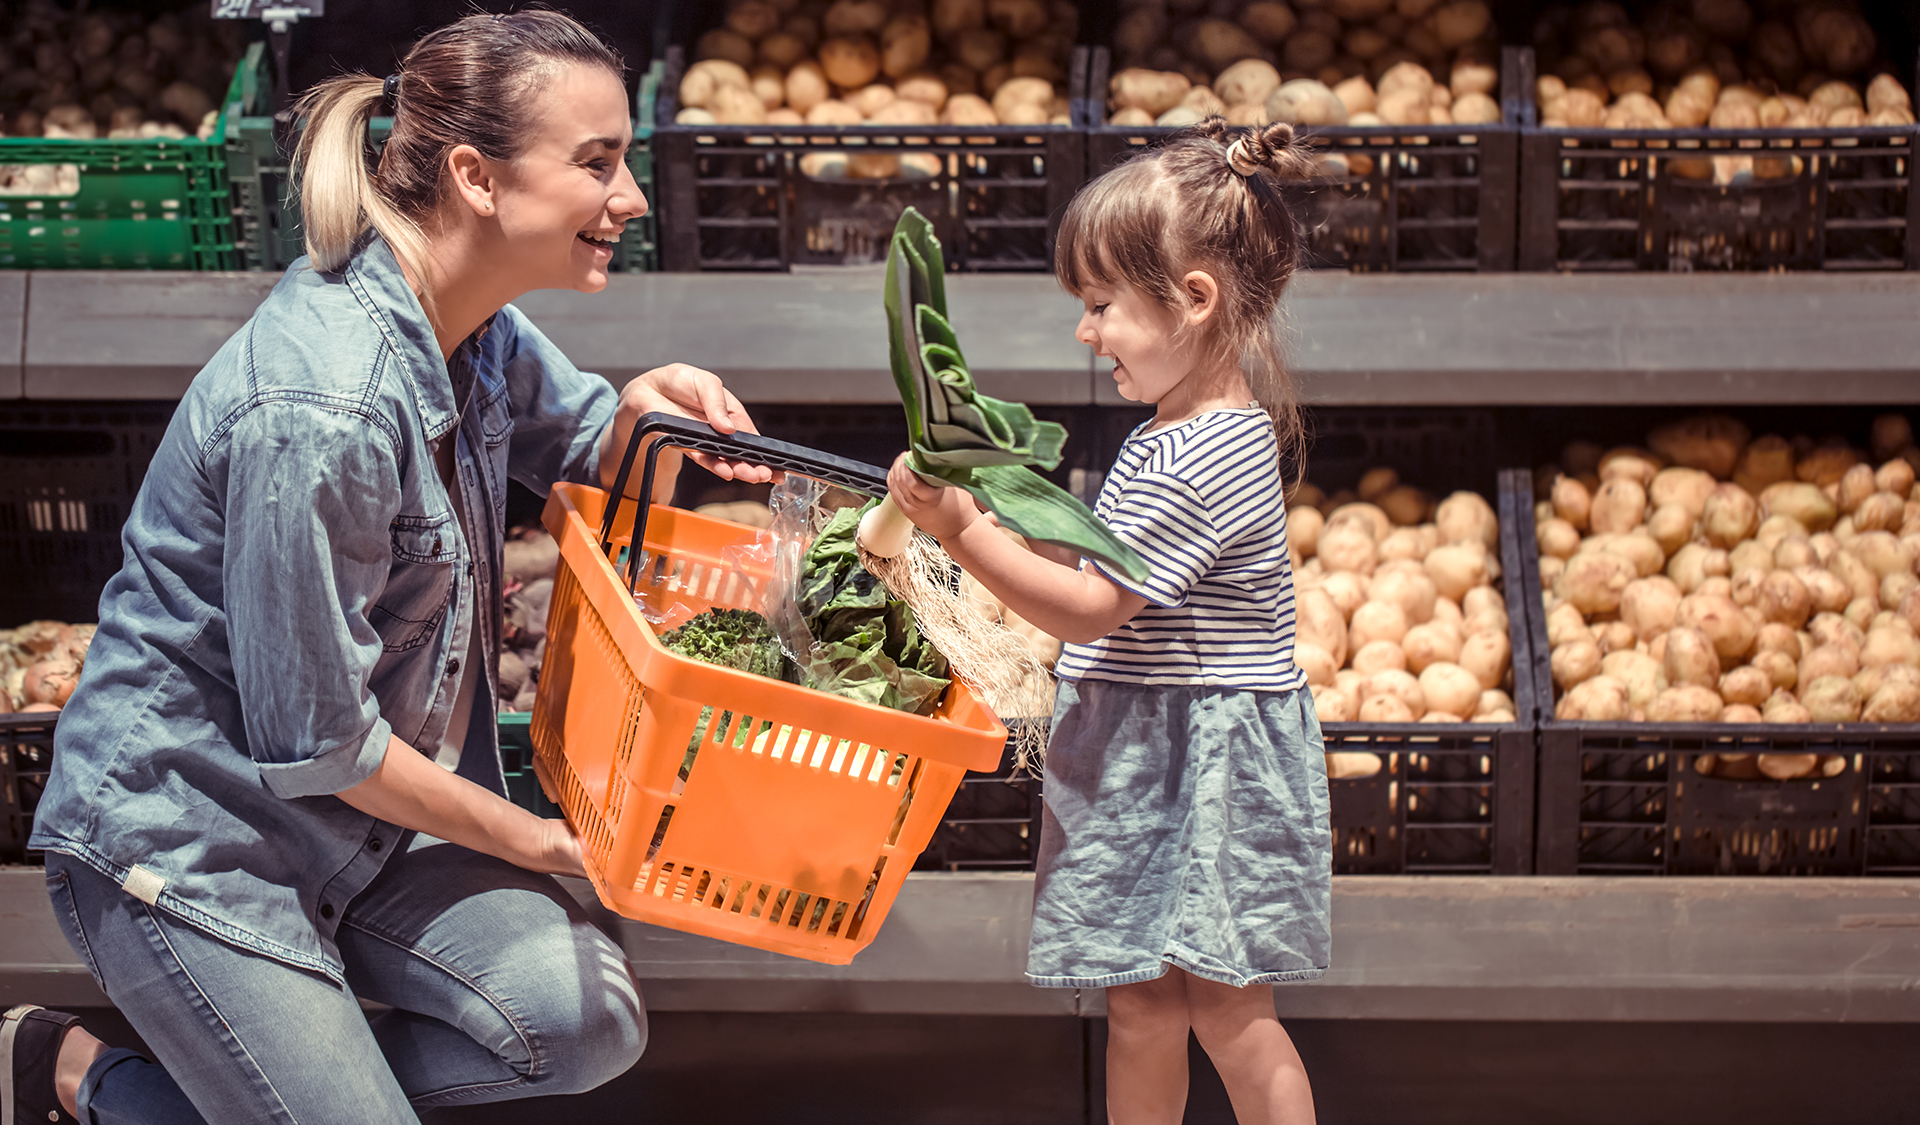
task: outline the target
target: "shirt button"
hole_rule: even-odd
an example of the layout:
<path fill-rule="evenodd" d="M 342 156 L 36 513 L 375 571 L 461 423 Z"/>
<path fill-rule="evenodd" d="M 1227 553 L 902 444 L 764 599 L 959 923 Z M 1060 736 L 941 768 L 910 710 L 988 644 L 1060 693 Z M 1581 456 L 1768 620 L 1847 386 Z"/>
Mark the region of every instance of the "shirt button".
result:
<path fill-rule="evenodd" d="M 439 554 L 442 549 L 442 538 L 437 535 L 432 544 L 432 553 Z"/>
<path fill-rule="evenodd" d="M 377 853 L 381 851 L 383 847 L 383 843 L 379 838 L 375 838 L 369 841 L 368 847 L 370 851 Z"/>
<path fill-rule="evenodd" d="M 455 675 L 459 672 L 460 666 L 460 662 L 457 657 L 449 660 L 446 666 L 446 675 L 451 676 Z"/>
<path fill-rule="evenodd" d="M 334 907 L 330 904 L 323 903 L 320 908 L 319 912 L 322 918 L 329 920 L 335 915 Z"/>

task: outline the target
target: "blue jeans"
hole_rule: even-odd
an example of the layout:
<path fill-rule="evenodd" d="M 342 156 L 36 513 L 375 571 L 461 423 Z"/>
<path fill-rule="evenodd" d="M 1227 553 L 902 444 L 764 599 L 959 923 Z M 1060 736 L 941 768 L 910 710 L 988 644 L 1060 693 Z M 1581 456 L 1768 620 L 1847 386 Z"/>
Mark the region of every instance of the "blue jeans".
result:
<path fill-rule="evenodd" d="M 80 1120 L 95 1125 L 205 1123 L 417 1123 L 415 1109 L 587 1091 L 630 1069 L 645 1046 L 645 1011 L 621 950 L 597 929 L 556 881 L 452 844 L 422 842 L 398 857 L 348 907 L 337 937 L 351 992 L 312 972 L 228 944 L 149 906 L 80 861 L 48 852 L 47 877 L 56 915 L 67 937 L 112 1001 L 144 1039 L 159 1065 L 123 1049 L 104 1054 L 89 1070 L 79 1094 Z M 388 1007 L 369 1015 L 355 995 Z"/>

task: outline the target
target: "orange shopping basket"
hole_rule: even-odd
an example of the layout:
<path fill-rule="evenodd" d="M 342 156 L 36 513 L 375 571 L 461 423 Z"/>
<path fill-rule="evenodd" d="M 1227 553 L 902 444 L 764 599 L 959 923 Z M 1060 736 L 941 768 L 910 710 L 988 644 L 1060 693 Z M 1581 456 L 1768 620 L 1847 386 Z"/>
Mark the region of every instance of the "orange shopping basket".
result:
<path fill-rule="evenodd" d="M 608 509 L 609 496 L 621 496 L 644 435 L 661 434 L 649 447 L 640 495 L 650 497 L 658 453 L 669 445 L 757 463 L 871 493 L 885 492 L 882 469 L 751 434 L 722 437 L 701 423 L 650 413 L 638 423 L 612 491 L 558 483 L 545 509 L 544 523 L 560 545 L 542 672 L 530 726 L 537 777 L 581 838 L 588 872 L 604 904 L 624 917 L 825 963 L 844 964 L 873 940 L 916 857 L 926 845 L 966 771 L 997 768 L 1007 731 L 982 702 L 956 680 L 932 717 L 917 716 L 683 657 L 661 646 L 637 599 L 674 625 L 711 608 L 751 608 L 771 572 L 732 548 L 755 544 L 756 528 L 628 500 Z M 688 746 L 706 709 L 711 717 L 693 754 Z M 634 525 L 624 536 L 615 532 L 623 508 Z"/>

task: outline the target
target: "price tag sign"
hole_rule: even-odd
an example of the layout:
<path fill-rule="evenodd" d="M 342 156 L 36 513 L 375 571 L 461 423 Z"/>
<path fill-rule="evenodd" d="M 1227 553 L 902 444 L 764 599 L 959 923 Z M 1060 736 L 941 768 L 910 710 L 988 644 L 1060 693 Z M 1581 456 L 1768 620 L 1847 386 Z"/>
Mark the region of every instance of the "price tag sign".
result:
<path fill-rule="evenodd" d="M 211 0 L 211 14 L 213 18 L 258 20 L 265 19 L 300 19 L 324 16 L 325 0 L 299 0 L 295 3 L 284 0 Z"/>

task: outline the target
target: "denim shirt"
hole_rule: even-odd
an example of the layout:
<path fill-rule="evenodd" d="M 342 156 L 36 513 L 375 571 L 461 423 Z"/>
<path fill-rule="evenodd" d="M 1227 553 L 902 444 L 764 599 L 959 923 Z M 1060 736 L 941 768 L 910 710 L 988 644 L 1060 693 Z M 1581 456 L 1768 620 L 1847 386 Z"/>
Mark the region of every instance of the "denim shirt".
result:
<path fill-rule="evenodd" d="M 82 680 L 60 718 L 50 780 L 40 803 L 30 846 L 71 855 L 143 899 L 218 937 L 345 983 L 334 939 L 346 905 L 411 836 L 352 807 L 333 795 L 370 777 L 395 736 L 431 757 L 440 746 L 475 626 L 488 659 L 458 773 L 504 794 L 493 707 L 497 692 L 504 508 L 508 477 L 544 494 L 554 480 L 591 481 L 617 396 L 605 379 L 579 372 L 520 312 L 508 305 L 465 346 L 473 382 L 462 414 L 430 324 L 386 243 L 372 236 L 338 274 L 295 263 L 249 320 L 191 382 L 155 455 L 123 531 L 124 566 L 106 587 Z M 452 497 L 435 467 L 435 442 L 456 441 Z M 465 504 L 470 542 L 450 502 Z"/>

